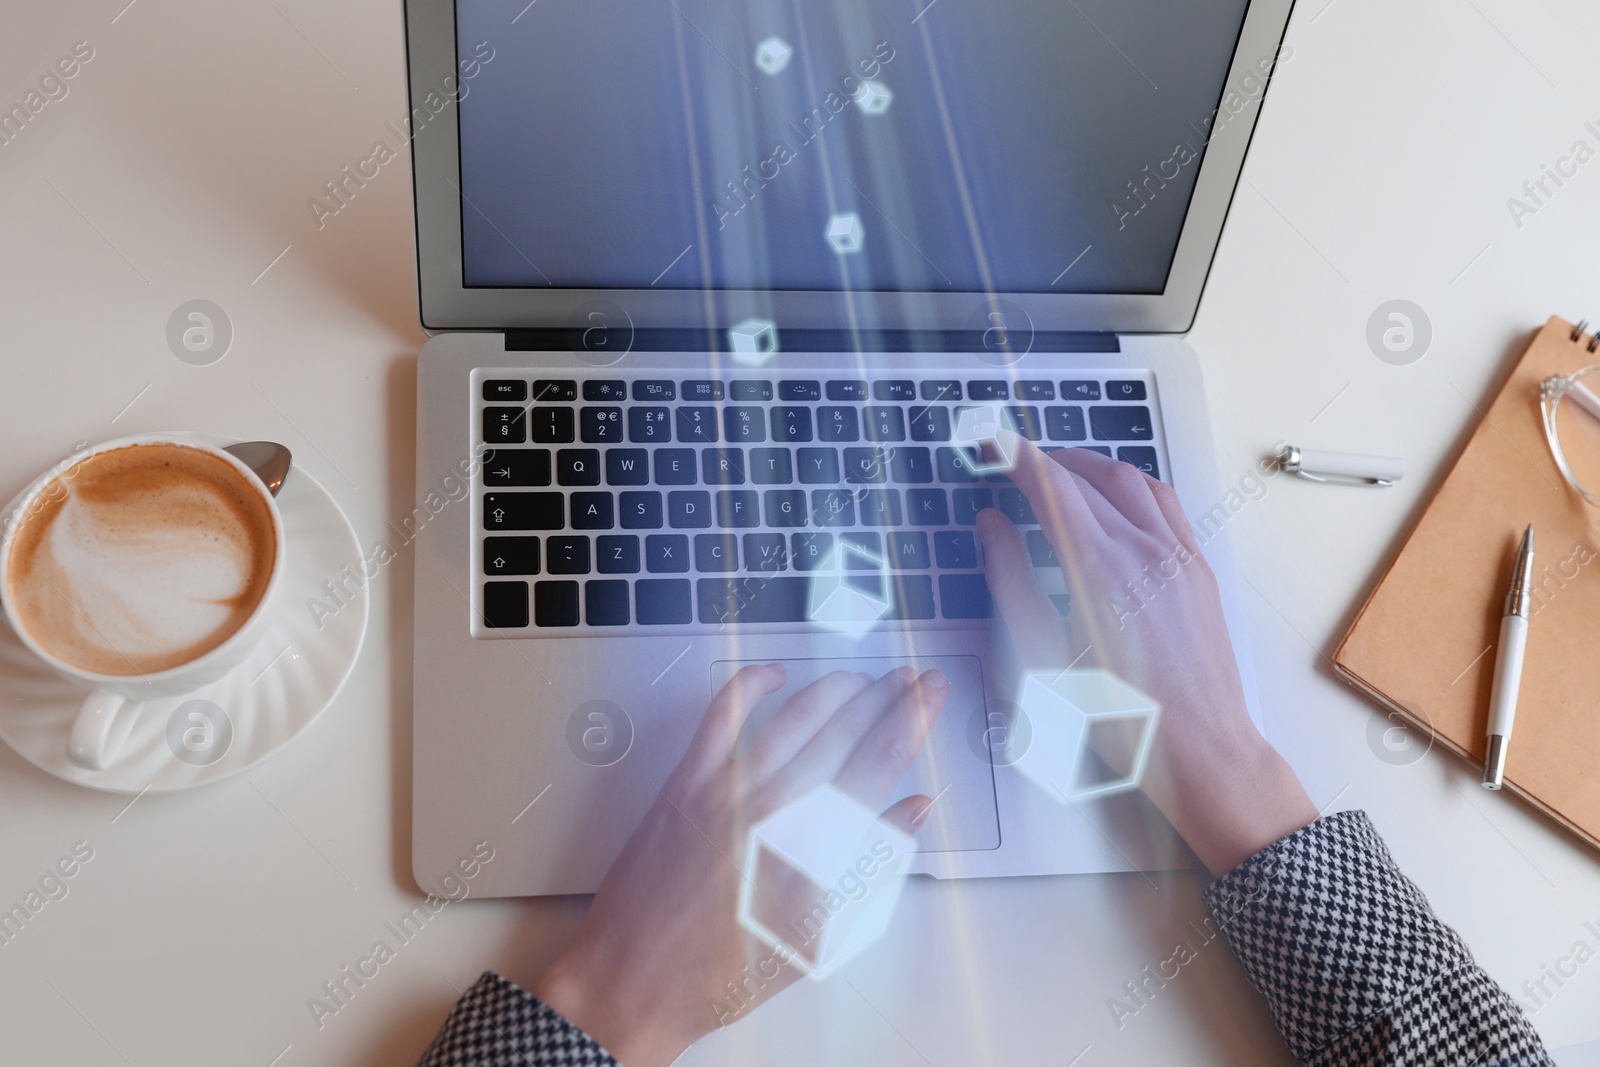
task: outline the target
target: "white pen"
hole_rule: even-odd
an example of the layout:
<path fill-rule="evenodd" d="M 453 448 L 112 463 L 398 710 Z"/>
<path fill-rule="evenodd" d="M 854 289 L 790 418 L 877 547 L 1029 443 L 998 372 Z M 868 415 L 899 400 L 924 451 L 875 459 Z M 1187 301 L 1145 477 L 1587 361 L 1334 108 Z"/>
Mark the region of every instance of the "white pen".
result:
<path fill-rule="evenodd" d="M 1487 742 L 1482 784 L 1485 789 L 1498 790 L 1502 787 L 1507 752 L 1514 722 L 1531 606 L 1531 590 L 1533 571 L 1533 528 L 1531 524 L 1525 530 L 1517 556 L 1502 618 L 1494 674 Z"/>

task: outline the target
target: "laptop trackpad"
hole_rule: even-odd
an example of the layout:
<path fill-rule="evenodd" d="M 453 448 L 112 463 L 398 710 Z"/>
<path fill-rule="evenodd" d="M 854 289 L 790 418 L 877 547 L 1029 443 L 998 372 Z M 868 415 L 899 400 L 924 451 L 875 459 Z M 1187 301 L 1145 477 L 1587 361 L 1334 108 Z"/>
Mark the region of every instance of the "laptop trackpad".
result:
<path fill-rule="evenodd" d="M 950 691 L 944 708 L 922 752 L 897 785 L 885 807 L 906 796 L 921 794 L 937 798 L 929 818 L 917 835 L 920 852 L 937 852 L 996 849 L 1000 840 L 993 772 L 980 730 L 968 731 L 972 723 L 983 723 L 984 690 L 981 661 L 977 656 L 937 656 L 912 659 L 889 657 L 783 659 L 789 675 L 787 685 L 757 706 L 746 729 L 759 731 L 789 696 L 832 671 L 862 672 L 877 677 L 905 664 L 920 670 L 939 668 L 950 680 Z M 711 664 L 712 690 L 719 690 L 737 670 L 753 661 L 723 660 Z M 976 734 L 978 743 L 969 743 L 968 732 Z"/>

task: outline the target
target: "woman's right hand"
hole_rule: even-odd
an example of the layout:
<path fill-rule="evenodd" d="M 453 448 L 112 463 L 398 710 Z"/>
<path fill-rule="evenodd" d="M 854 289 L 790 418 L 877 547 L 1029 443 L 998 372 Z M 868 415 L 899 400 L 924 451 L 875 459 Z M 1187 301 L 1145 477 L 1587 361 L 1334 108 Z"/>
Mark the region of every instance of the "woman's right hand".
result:
<path fill-rule="evenodd" d="M 1071 601 L 1067 625 L 1039 586 L 1021 534 L 1004 515 L 989 509 L 978 516 L 978 530 L 986 551 L 988 583 L 1025 670 L 1059 670 L 1071 664 L 1103 668 L 1155 700 L 1160 709 L 1156 734 L 1141 786 L 1212 872 L 1220 876 L 1256 852 L 1317 818 L 1317 813 L 1291 768 L 1259 734 L 1249 716 L 1215 581 L 1172 488 L 1129 465 L 1084 449 L 1066 448 L 1047 455 L 1029 441 L 1004 430 L 1017 458 L 1009 477 L 1026 495 L 1062 566 Z"/>

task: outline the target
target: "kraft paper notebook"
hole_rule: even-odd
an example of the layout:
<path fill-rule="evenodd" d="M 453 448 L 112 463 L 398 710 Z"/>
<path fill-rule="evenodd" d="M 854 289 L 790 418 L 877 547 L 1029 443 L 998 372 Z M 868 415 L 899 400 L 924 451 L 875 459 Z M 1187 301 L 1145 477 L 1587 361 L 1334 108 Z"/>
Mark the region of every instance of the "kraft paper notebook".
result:
<path fill-rule="evenodd" d="M 1413 724 L 1433 732 L 1434 743 L 1482 765 L 1501 613 L 1518 542 L 1527 523 L 1535 525 L 1534 597 L 1516 720 L 1509 750 L 1505 788 L 1516 792 L 1594 846 L 1600 848 L 1600 514 L 1569 488 L 1555 465 L 1544 437 L 1539 398 L 1541 380 L 1600 361 L 1600 341 L 1554 317 L 1535 337 L 1473 433 L 1440 490 L 1357 617 L 1333 658 L 1341 676 Z"/>

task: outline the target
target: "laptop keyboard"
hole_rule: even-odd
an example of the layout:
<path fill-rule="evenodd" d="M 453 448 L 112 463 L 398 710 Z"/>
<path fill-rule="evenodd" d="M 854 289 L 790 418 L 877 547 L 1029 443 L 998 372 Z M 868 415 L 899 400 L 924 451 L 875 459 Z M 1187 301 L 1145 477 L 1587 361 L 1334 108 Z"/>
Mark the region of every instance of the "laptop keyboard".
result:
<path fill-rule="evenodd" d="M 995 506 L 1019 526 L 1043 585 L 1064 613 L 1067 601 L 1058 563 L 1024 496 L 1003 473 L 983 473 L 973 449 L 952 442 L 964 407 L 1000 405 L 1017 431 L 1047 449 L 1087 447 L 1163 478 L 1166 470 L 1153 379 L 1146 371 L 1080 372 L 1073 379 L 851 379 L 786 371 L 786 377 L 537 379 L 524 371 L 474 372 L 474 428 L 486 449 L 474 489 L 475 633 L 582 634 L 629 628 L 667 632 L 710 632 L 729 625 L 819 626 L 854 632 L 883 623 L 912 628 L 967 625 L 994 615 L 974 525 L 978 511 Z"/>

